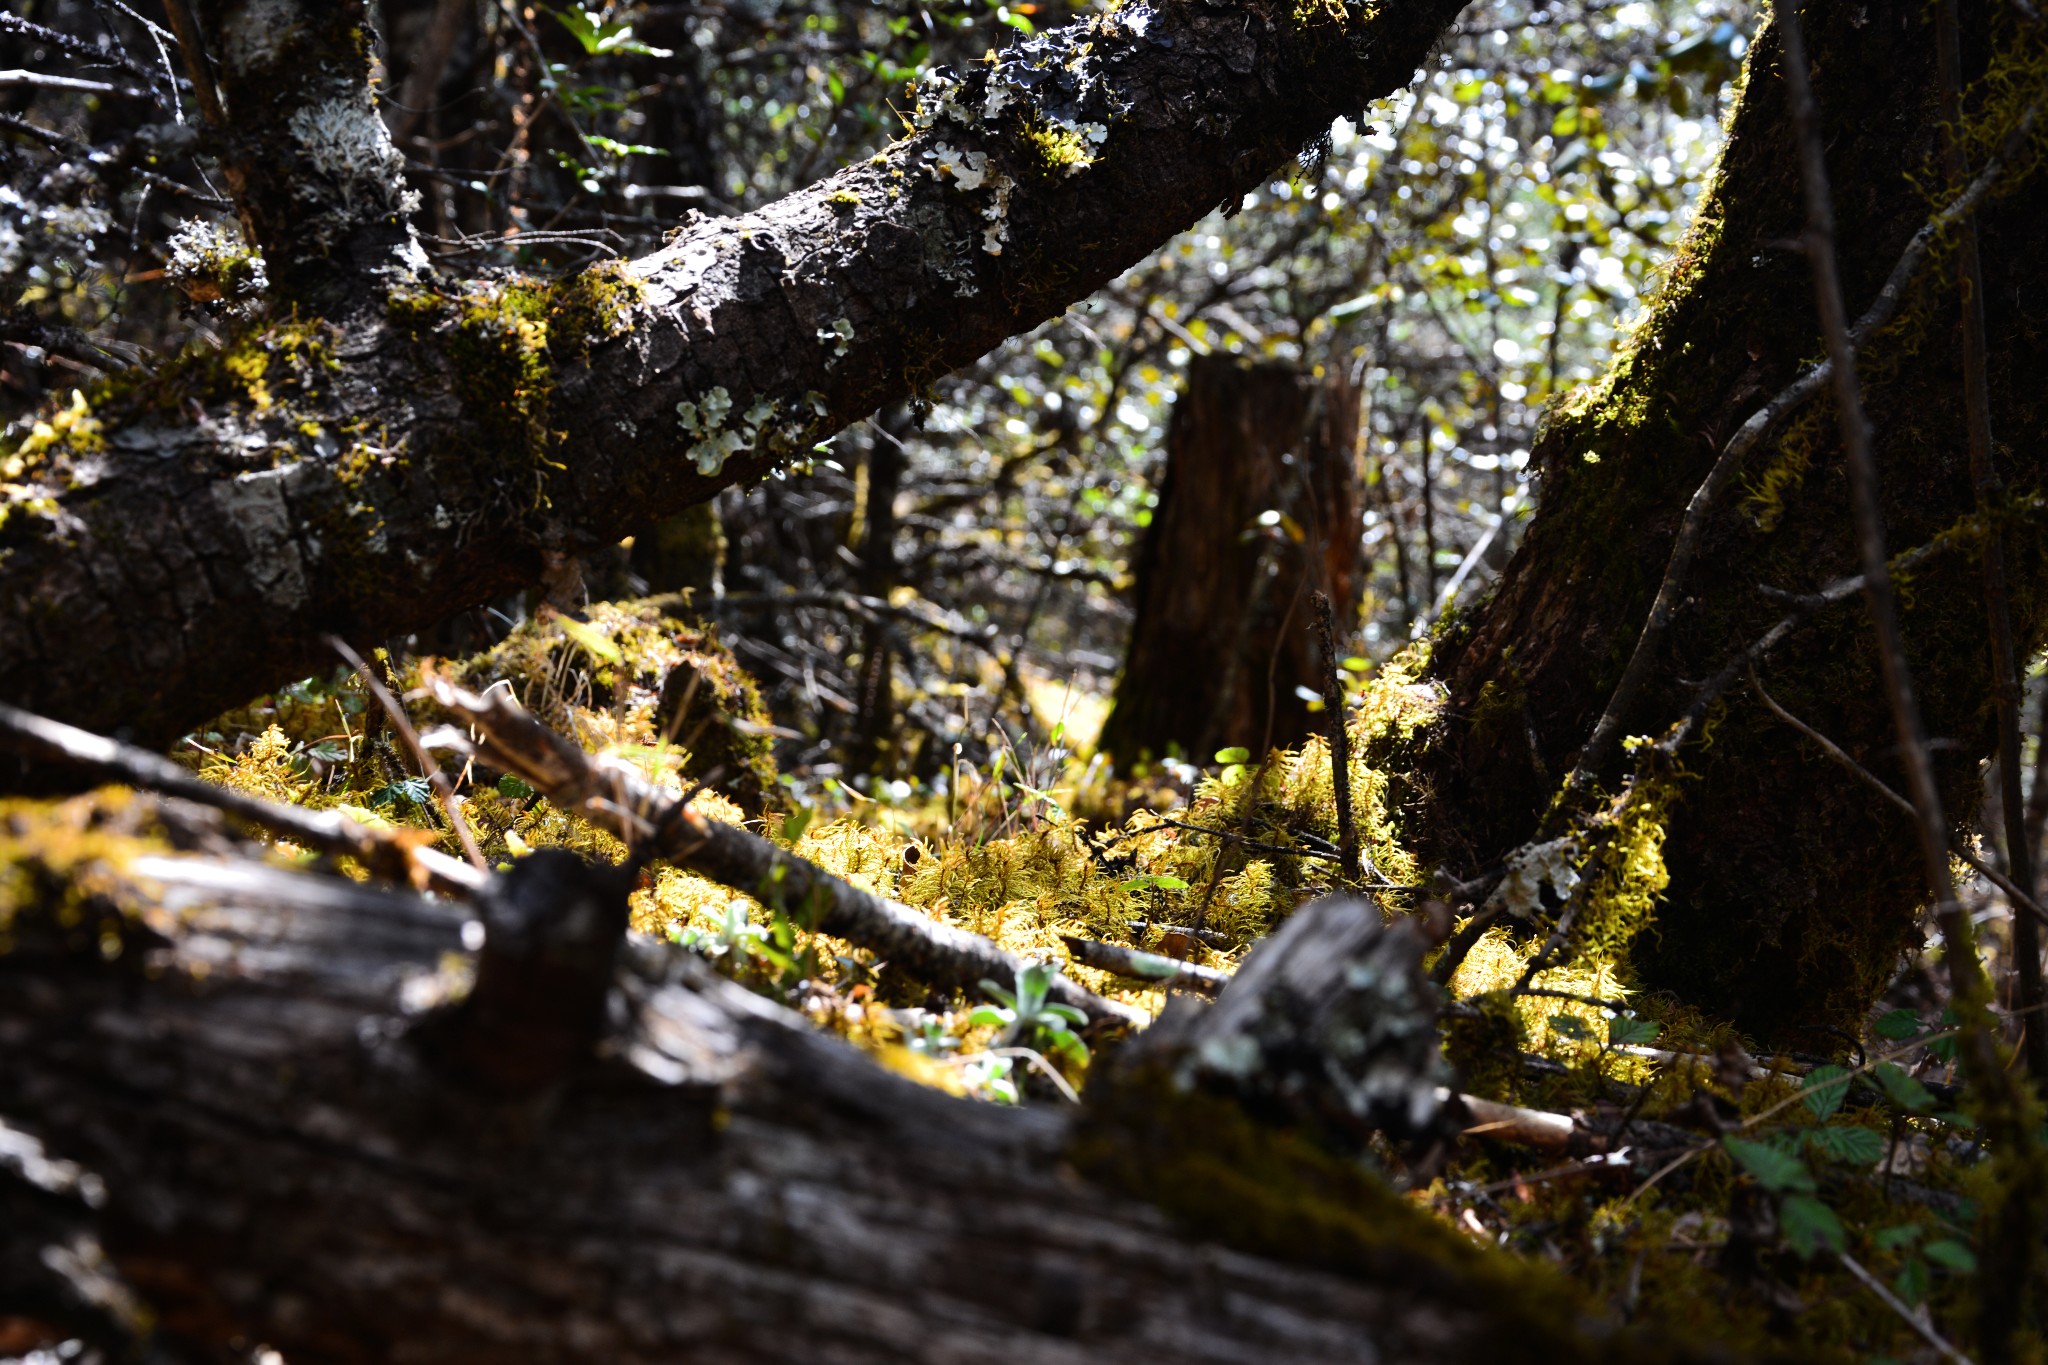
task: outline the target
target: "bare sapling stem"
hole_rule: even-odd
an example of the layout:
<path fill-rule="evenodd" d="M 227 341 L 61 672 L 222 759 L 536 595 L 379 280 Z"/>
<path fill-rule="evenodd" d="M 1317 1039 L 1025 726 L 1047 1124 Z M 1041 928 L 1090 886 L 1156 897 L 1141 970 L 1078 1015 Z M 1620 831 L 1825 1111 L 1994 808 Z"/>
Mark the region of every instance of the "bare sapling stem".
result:
<path fill-rule="evenodd" d="M 1329 731 L 1333 785 L 1339 828 L 1340 872 L 1346 882 L 1354 885 L 1362 879 L 1360 846 L 1351 791 L 1349 738 L 1345 720 L 1344 694 L 1339 677 L 1333 607 L 1330 598 L 1318 588 L 1312 598 L 1322 662 L 1322 690 Z"/>
<path fill-rule="evenodd" d="M 1884 535 L 1870 425 L 1863 405 L 1837 267 L 1832 208 L 1820 122 L 1808 75 L 1808 59 L 1796 6 L 1777 12 L 1784 36 L 1784 73 L 1792 114 L 1807 212 L 1805 244 L 1830 361 L 1866 601 L 1875 633 L 1880 670 L 1915 811 L 1918 842 L 1943 941 L 1945 963 L 1961 1028 L 1961 1059 L 2005 1186 L 1999 1206 L 1989 1214 L 1979 1321 L 1980 1351 L 1990 1365 L 2011 1361 L 2031 1274 L 2037 1214 L 2043 1193 L 2033 1140 L 2014 1082 L 2005 1069 L 1990 1018 L 1990 992 L 1975 946 L 1971 921 L 1957 899 L 1950 869 L 1945 820 L 1923 724 L 1902 642 Z"/>
<path fill-rule="evenodd" d="M 1961 296 L 1961 341 L 1971 476 L 1983 529 L 1981 556 L 1997 725 L 1999 793 L 2008 875 L 2031 896 L 2035 883 L 2033 851 L 2025 836 L 2020 725 L 2023 696 L 2017 667 L 2002 535 L 1994 514 L 2003 489 L 1993 458 L 1981 263 L 1974 217 L 1964 217 L 1956 226 L 1955 268 Z M 1945 173 L 1953 185 L 1966 178 L 1962 139 L 1960 47 L 1956 0 L 1942 0 L 1937 13 L 1940 87 Z M 2040 927 L 2016 908 L 2012 930 L 2016 975 L 2016 1006 L 2023 1011 L 2037 1009 L 2048 997 L 2043 981 Z M 2048 1082 L 2048 1034 L 2030 1016 L 2020 1044 L 2029 1075 L 2038 1083 Z"/>

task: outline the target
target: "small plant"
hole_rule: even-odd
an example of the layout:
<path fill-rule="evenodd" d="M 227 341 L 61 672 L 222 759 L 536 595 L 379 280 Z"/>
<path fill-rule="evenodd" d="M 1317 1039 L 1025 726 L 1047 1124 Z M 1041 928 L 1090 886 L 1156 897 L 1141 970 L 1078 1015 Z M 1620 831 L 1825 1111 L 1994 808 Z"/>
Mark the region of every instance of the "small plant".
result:
<path fill-rule="evenodd" d="M 979 983 L 981 989 L 999 1004 L 978 1006 L 969 1017 L 972 1024 L 1001 1027 L 995 1047 L 1031 1046 L 1043 1051 L 1061 1051 L 1077 1062 L 1087 1060 L 1088 1049 L 1074 1029 L 1086 1022 L 1086 1016 L 1077 1008 L 1048 1001 L 1051 984 L 1061 971 L 1057 963 L 1032 963 L 1019 969 L 1013 992 L 986 978 Z"/>

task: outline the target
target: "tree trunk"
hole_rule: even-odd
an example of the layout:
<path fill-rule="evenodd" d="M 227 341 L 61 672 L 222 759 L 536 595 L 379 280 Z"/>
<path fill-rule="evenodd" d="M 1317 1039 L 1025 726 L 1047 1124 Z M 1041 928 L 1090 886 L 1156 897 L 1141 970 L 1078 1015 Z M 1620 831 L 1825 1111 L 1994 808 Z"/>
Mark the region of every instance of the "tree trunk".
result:
<path fill-rule="evenodd" d="M 1686 506 L 1727 438 L 1820 351 L 1806 262 L 1795 248 L 1803 211 L 1774 27 L 1758 36 L 1722 165 L 1657 299 L 1607 377 L 1553 410 L 1534 456 L 1543 487 L 1538 513 L 1493 598 L 1438 633 L 1431 669 L 1450 699 L 1413 766 L 1407 797 L 1412 833 L 1462 873 L 1480 869 L 1531 834 L 1613 691 L 1646 619 Z M 1705 738 L 1680 755 L 1686 772 L 1664 833 L 1669 892 L 1634 955 L 1645 980 L 1773 1042 L 1820 1044 L 1829 1028 L 1853 1030 L 1911 943 L 1926 890 L 1908 821 L 1739 691 L 1707 718 Z M 1695 685 L 1786 613 L 1765 588 L 1804 593 L 1857 570 L 1834 412 L 1823 398 L 1756 447 L 1715 506 L 1650 685 L 1626 718 L 1629 733 L 1657 734 L 1687 709 Z M 1836 201 L 1839 257 L 1851 313 L 1861 313 L 1932 212 L 1960 191 L 1940 175 L 1933 13 L 1903 0 L 1813 0 L 1806 19 Z M 2038 122 L 1980 222 L 2000 473 L 2029 496 L 2005 514 L 2014 620 L 2025 653 L 2041 644 L 2048 580 L 2037 502 L 2047 443 L 2048 259 L 2038 248 L 2047 199 Z M 1866 346 L 1858 365 L 1875 431 L 1889 544 L 1897 554 L 1949 531 L 1972 512 L 1953 262 L 1937 249 L 1895 321 Z M 1904 578 L 1906 642 L 1951 811 L 1975 810 L 1979 761 L 1992 750 L 1991 692 L 1977 555 L 1938 553 Z M 1853 602 L 1817 614 L 1761 668 L 1772 695 L 1899 789 L 1905 788 L 1865 617 Z M 1966 5 L 1965 68 L 1982 76 L 1996 42 L 2005 75 L 1976 89 L 1973 175 L 2040 93 L 2041 33 Z M 1625 758 L 1597 776 L 1617 780 Z"/>
<path fill-rule="evenodd" d="M 309 302 L 346 297 L 339 323 L 282 322 L 105 392 L 0 455 L 0 695 L 34 709 L 159 740 L 326 660 L 324 632 L 377 640 L 429 625 L 504 591 L 540 584 L 573 596 L 579 558 L 810 450 L 814 442 L 1066 308 L 1219 203 L 1234 200 L 1341 115 L 1403 84 L 1462 2 L 1275 10 L 1250 1 L 1118 11 L 1013 44 L 961 77 L 934 76 L 919 98 L 920 133 L 756 213 L 682 227 L 662 251 L 557 282 L 389 280 L 405 264 L 379 247 L 393 223 L 356 217 L 394 191 L 383 124 L 369 115 L 361 44 L 300 4 L 215 3 L 207 5 L 230 100 L 263 109 L 244 140 L 245 216 L 276 273 Z M 311 106 L 276 82 L 273 47 L 304 68 L 357 81 L 366 156 L 323 172 L 318 147 L 297 139 L 341 98 Z M 284 212 L 302 182 L 319 212 Z M 351 294 L 331 274 L 345 266 L 363 272 Z"/>
<path fill-rule="evenodd" d="M 1339 622 L 1348 627 L 1359 599 L 1362 508 L 1355 449 L 1358 417 L 1355 391 L 1340 375 L 1317 383 L 1285 364 L 1249 364 L 1221 355 L 1194 359 L 1169 429 L 1165 476 L 1136 565 L 1136 614 L 1124 669 L 1100 746 L 1124 766 L 1177 749 L 1203 760 L 1220 746 L 1265 747 L 1297 743 L 1314 729 L 1301 689 L 1320 696 L 1323 664 L 1310 636 L 1309 592 L 1321 587 L 1338 606 Z"/>
<path fill-rule="evenodd" d="M 294 1362 L 473 1361 L 1425 1361 L 1438 1363 L 1701 1360 L 1698 1350 L 1598 1326 L 1569 1286 L 1432 1222 L 1359 1166 L 1246 1116 L 1262 1103 L 1343 1129 L 1431 1122 L 1434 1043 L 1417 942 L 1362 904 L 1304 912 L 1206 1015 L 1196 1009 L 1125 1062 L 1085 1109 L 998 1109 L 909 1083 L 663 944 L 617 941 L 625 888 L 616 873 L 549 852 L 524 861 L 482 896 L 483 952 L 466 953 L 465 911 L 410 895 L 238 861 L 153 853 L 141 831 L 167 824 L 204 843 L 203 812 L 116 798 L 92 818 L 103 861 L 83 898 L 50 866 L 10 859 L 37 890 L 15 906 L 0 975 L 0 1113 L 47 1144 L 46 1156 L 87 1161 L 106 1192 L 93 1220 L 110 1266 L 155 1311 L 159 1344 L 205 1360 L 263 1341 Z M 1284 1083 L 1271 1097 L 1197 1059 L 1249 1048 L 1269 1057 L 1252 1078 Z M 10 1263 L 42 1222 L 0 1227 Z M 64 1168 L 18 1163 L 60 1194 Z"/>

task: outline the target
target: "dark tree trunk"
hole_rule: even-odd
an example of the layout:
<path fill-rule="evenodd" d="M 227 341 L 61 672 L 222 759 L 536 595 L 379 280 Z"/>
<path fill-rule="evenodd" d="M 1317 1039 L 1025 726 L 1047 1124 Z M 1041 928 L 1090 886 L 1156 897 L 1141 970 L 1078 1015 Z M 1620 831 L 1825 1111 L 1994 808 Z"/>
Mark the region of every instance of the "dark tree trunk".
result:
<path fill-rule="evenodd" d="M 1461 873 L 1482 867 L 1531 833 L 1616 685 L 1657 592 L 1683 511 L 1726 439 L 1821 351 L 1805 261 L 1793 247 L 1803 215 L 1775 29 L 1760 33 L 1718 177 L 1645 322 L 1603 382 L 1559 404 L 1539 442 L 1540 510 L 1494 597 L 1438 636 L 1431 668 L 1450 696 L 1408 792 L 1414 834 Z M 1686 772 L 1667 829 L 1668 895 L 1635 955 L 1646 980 L 1775 1042 L 1819 1041 L 1818 1029 L 1856 1026 L 1911 941 L 1925 888 L 1909 823 L 1738 689 L 1681 757 Z M 1786 613 L 1763 587 L 1802 593 L 1857 570 L 1834 408 L 1821 399 L 1756 448 L 1715 507 L 1651 685 L 1628 717 L 1628 733 L 1659 733 L 1685 711 L 1697 683 Z M 1836 207 L 1840 263 L 1852 315 L 1868 306 L 1909 240 L 1954 193 L 1940 175 L 1933 12 L 1904 0 L 1813 0 L 1807 20 Z M 2039 646 L 2048 596 L 2038 500 L 2048 443 L 2048 255 L 2039 250 L 2048 183 L 2038 172 L 2039 126 L 1996 201 L 1980 215 L 1999 467 L 2008 487 L 2029 491 L 2007 522 L 2008 572 L 2021 650 Z M 1952 529 L 1972 511 L 1954 264 L 1938 249 L 1896 320 L 1866 347 L 1859 365 L 1875 433 L 1889 543 L 1895 555 Z M 1975 810 L 1978 761 L 1992 750 L 1991 696 L 1978 556 L 1969 549 L 1936 555 L 1905 578 L 1905 638 L 1930 733 L 1949 742 L 1936 755 L 1949 811 Z M 1905 787 L 1864 614 L 1854 600 L 1818 615 L 1767 660 L 1761 675 L 1775 697 L 1901 791 Z M 1967 4 L 1963 59 L 1980 76 L 1996 47 L 2039 64 L 2041 34 Z M 2017 120 L 2010 101 L 1970 111 L 1993 126 L 1973 143 L 1972 174 Z M 2039 98 L 2038 78 L 2022 72 L 2022 98 Z M 1612 785 L 1627 760 L 1598 775 Z"/>
<path fill-rule="evenodd" d="M 1321 693 L 1321 663 L 1309 633 L 1309 592 L 1321 588 L 1337 603 L 1340 628 L 1348 627 L 1360 595 L 1361 492 L 1356 467 L 1356 393 L 1342 377 L 1312 382 L 1291 366 L 1212 356 L 1194 359 L 1169 428 L 1165 476 L 1136 567 L 1136 614 L 1125 666 L 1100 746 L 1124 766 L 1175 748 L 1204 760 L 1218 747 L 1296 744 L 1315 728 L 1300 689 Z"/>

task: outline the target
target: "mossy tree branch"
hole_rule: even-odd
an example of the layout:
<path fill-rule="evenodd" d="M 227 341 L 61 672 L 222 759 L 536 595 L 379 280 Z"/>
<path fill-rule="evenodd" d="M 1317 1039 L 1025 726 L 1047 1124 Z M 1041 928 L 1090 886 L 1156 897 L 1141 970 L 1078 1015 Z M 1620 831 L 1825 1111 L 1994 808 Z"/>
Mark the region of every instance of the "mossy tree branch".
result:
<path fill-rule="evenodd" d="M 578 556 L 811 450 L 811 444 L 1067 307 L 1216 205 L 1231 203 L 1339 116 L 1405 83 L 1463 1 L 1294 7 L 1265 0 L 1209 0 L 1189 5 L 1131 6 L 1013 46 L 921 92 L 918 130 L 877 157 L 745 217 L 685 225 L 661 251 L 553 285 L 432 281 L 390 291 L 381 315 L 275 325 L 154 379 L 98 396 L 49 438 L 15 436 L 0 524 L 0 695 L 50 715 L 161 738 L 321 660 L 321 632 L 374 639 L 426 625 L 502 590 L 541 583 L 573 594 Z M 244 49 L 252 6 L 211 5 L 231 118 L 261 115 L 259 146 L 282 145 L 346 95 L 263 96 L 268 49 Z M 309 149 L 284 167 L 282 199 L 251 171 L 242 210 L 268 251 L 303 179 Z M 271 263 L 284 281 L 301 278 L 289 252 Z M 318 281 L 292 288 L 317 302 Z"/>

